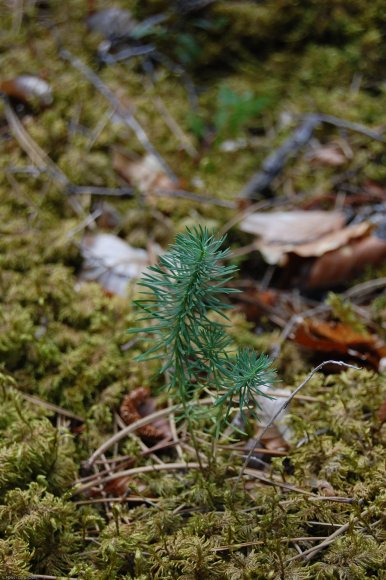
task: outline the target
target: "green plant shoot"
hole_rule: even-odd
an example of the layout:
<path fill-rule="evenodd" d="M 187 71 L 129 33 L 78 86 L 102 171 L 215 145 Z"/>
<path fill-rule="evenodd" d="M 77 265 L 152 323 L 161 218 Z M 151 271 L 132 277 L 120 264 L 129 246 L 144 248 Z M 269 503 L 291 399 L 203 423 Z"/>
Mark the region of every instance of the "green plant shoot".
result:
<path fill-rule="evenodd" d="M 200 401 L 204 393 L 213 393 L 214 403 L 208 410 L 214 427 L 214 436 L 218 437 L 224 424 L 231 425 L 231 415 L 236 403 L 244 420 L 248 414 L 255 414 L 257 396 L 267 396 L 260 387 L 270 385 L 275 379 L 275 372 L 270 369 L 271 362 L 266 355 L 258 355 L 251 349 L 243 349 L 235 354 L 230 354 L 229 349 L 232 341 L 226 331 L 227 323 L 226 311 L 232 307 L 223 299 L 228 295 L 238 291 L 226 286 L 236 271 L 236 266 L 222 264 L 224 259 L 229 257 L 229 249 L 221 249 L 225 238 L 217 238 L 205 229 L 200 227 L 177 235 L 175 242 L 166 254 L 160 257 L 158 266 L 150 267 L 140 283 L 142 298 L 136 301 L 137 308 L 145 314 L 139 320 L 152 322 L 148 326 L 131 329 L 131 332 L 144 332 L 151 344 L 147 351 L 138 358 L 144 361 L 157 358 L 161 361 L 160 373 L 165 373 L 168 378 L 167 384 L 175 403 L 181 405 L 193 439 L 192 423 L 198 416 L 202 416 Z"/>

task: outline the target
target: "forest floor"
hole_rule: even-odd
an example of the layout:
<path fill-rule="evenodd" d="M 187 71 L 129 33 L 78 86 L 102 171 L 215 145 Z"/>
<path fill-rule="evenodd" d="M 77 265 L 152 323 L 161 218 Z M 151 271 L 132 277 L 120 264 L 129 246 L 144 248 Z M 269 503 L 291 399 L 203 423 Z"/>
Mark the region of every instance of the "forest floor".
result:
<path fill-rule="evenodd" d="M 386 578 L 385 495 L 386 350 L 386 153 L 385 14 L 383 1 L 294 2 L 287 0 L 201 2 L 178 2 L 126 0 L 113 11 L 90 1 L 46 2 L 5 2 L 2 10 L 0 104 L 0 286 L 0 578 L 150 579 L 339 579 Z M 133 301 L 138 295 L 137 278 L 180 233 L 199 225 L 226 237 L 231 262 L 240 269 L 229 285 L 242 291 L 230 296 L 229 332 L 234 346 L 248 346 L 271 357 L 280 381 L 269 389 L 274 401 L 259 400 L 260 418 L 221 433 L 210 473 L 205 467 L 211 441 L 205 416 L 195 429 L 203 467 L 200 471 L 189 431 L 176 414 L 172 396 L 158 372 L 162 361 L 139 362 L 144 343 L 127 331 L 139 324 Z M 263 428 L 302 382 L 304 386 L 266 433 Z M 347 369 L 333 362 L 325 365 L 308 380 L 310 372 L 326 360 L 356 367 Z M 239 478 L 243 462 L 254 445 L 248 465 Z"/>

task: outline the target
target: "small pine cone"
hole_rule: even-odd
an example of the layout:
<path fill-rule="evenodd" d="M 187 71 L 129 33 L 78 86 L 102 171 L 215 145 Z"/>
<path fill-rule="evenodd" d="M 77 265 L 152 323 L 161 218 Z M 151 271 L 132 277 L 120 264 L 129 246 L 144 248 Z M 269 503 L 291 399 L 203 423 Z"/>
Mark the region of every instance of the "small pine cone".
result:
<path fill-rule="evenodd" d="M 120 416 L 128 426 L 129 425 L 143 418 L 139 410 L 141 405 L 143 405 L 150 396 L 150 389 L 142 387 L 139 387 L 124 397 L 120 409 Z M 158 440 L 164 437 L 163 433 L 151 425 L 146 425 L 137 429 L 136 432 L 139 436 L 145 439 Z"/>

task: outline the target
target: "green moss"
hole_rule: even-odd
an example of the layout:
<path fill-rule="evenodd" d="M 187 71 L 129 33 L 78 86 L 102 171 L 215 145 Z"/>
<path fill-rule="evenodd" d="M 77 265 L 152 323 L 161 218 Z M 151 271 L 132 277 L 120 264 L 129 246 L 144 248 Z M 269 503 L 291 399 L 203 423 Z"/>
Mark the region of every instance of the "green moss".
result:
<path fill-rule="evenodd" d="M 5 540 L 1 538 L 0 543 L 0 573 L 4 578 L 12 577 L 29 578 L 29 564 L 31 556 L 29 551 L 27 542 L 20 538 L 13 537 Z"/>
<path fill-rule="evenodd" d="M 35 570 L 43 572 L 47 570 L 60 574 L 67 569 L 72 560 L 74 551 L 80 546 L 80 540 L 74 532 L 75 518 L 75 511 L 73 506 L 64 499 L 56 498 L 37 483 L 33 483 L 25 490 L 15 489 L 8 492 L 5 497 L 4 504 L 0 506 L 1 522 L 1 531 L 6 537 L 10 535 L 14 538 L 26 542 L 30 553 L 31 563 Z"/>
<path fill-rule="evenodd" d="M 218 450 L 218 467 L 209 488 L 216 508 L 209 508 L 208 488 L 193 470 L 139 474 L 127 482 L 129 499 L 142 494 L 147 503 L 77 505 L 76 501 L 94 501 L 94 494 L 74 495 L 72 485 L 76 477 L 90 475 L 80 463 L 114 432 L 114 417 L 124 395 L 139 386 L 157 387 L 152 377 L 158 362 L 142 366 L 133 360 L 143 347 L 129 344 L 127 328 L 134 325 L 130 301 L 106 295 L 97 284 L 78 284 L 83 219 L 96 208 L 99 200 L 79 199 L 85 216 L 74 215 L 62 186 L 44 172 L 37 176 L 14 172 L 33 164 L 8 130 L 0 104 L 2 122 L 0 189 L 2 215 L 0 230 L 0 454 L 0 576 L 59 575 L 93 580 L 162 578 L 297 579 L 330 578 L 383 578 L 385 565 L 384 429 L 375 415 L 386 396 L 385 376 L 366 372 L 314 377 L 303 391 L 317 400 L 299 400 L 292 403 L 290 421 L 294 442 L 303 442 L 284 459 L 274 459 L 269 476 L 317 495 L 328 484 L 336 495 L 354 499 L 352 504 L 310 499 L 306 495 L 253 481 L 231 493 L 240 460 L 226 450 Z M 134 133 L 114 117 L 97 136 L 98 123 L 111 112 L 108 102 L 67 62 L 60 59 L 54 37 L 47 31 L 47 18 L 55 24 L 64 44 L 96 71 L 126 107 L 130 107 L 157 148 L 181 179 L 181 188 L 233 201 L 250 175 L 259 168 L 263 159 L 288 138 L 304 113 L 320 111 L 377 128 L 385 122 L 385 92 L 382 82 L 386 53 L 383 41 L 385 20 L 383 0 L 343 2 L 272 0 L 261 2 L 220 0 L 186 19 L 173 15 L 154 41 L 162 53 L 184 64 L 197 86 L 199 118 L 203 121 L 201 139 L 191 132 L 192 109 L 181 76 L 156 64 L 154 85 L 146 83 L 139 59 L 97 69 L 95 55 L 100 38 L 85 31 L 87 5 L 80 0 L 63 3 L 23 3 L 21 28 L 15 26 L 18 9 L 5 5 L 0 40 L 3 79 L 26 73 L 41 75 L 52 85 L 54 101 L 51 107 L 19 116 L 27 132 L 75 184 L 115 187 L 124 184 L 113 171 L 112 152 L 115 147 L 142 156 L 143 150 Z M 140 196 L 112 201 L 122 218 L 115 232 L 137 248 L 154 240 L 165 247 L 177 232 L 198 222 L 219 230 L 235 212 L 182 199 Z M 326 124 L 314 132 L 320 144 L 344 138 L 353 153 L 343 167 L 310 166 L 307 151 L 296 156 L 273 186 L 275 194 L 307 191 L 310 197 L 331 191 L 342 170 L 350 172 L 349 185 L 361 188 L 367 179 L 385 181 L 384 145 L 359 134 L 343 133 Z M 234 136 L 216 131 L 215 115 L 221 114 L 220 88 L 266 100 L 266 109 L 241 121 L 236 133 L 241 139 L 238 151 L 223 151 L 221 142 Z M 280 335 L 264 317 L 256 322 L 259 334 L 234 310 L 230 311 L 230 331 L 236 343 L 268 352 Z M 294 344 L 286 341 L 276 365 L 284 384 L 295 387 L 303 380 L 310 364 Z M 344 523 L 351 522 L 348 532 L 309 561 L 289 560 L 298 554 L 291 537 L 327 536 Z M 196 159 L 189 156 L 155 104 L 158 96 L 198 150 Z M 153 458 L 141 455 L 141 444 L 134 436 L 121 441 L 107 456 L 128 454 L 136 467 L 152 464 Z M 84 417 L 84 423 L 67 419 L 23 399 L 24 394 L 34 395 Z M 171 7 L 161 0 L 145 3 L 132 0 L 120 6 L 133 10 L 139 19 Z M 384 299 L 378 298 L 371 309 L 380 327 L 384 321 Z M 158 454 L 164 462 L 176 460 L 173 447 Z M 260 278 L 261 268 L 244 264 L 249 277 Z M 232 234 L 233 247 L 248 243 L 236 230 Z M 382 268 L 370 269 L 362 279 L 382 276 Z M 335 313 L 347 323 L 353 320 L 339 305 Z M 300 543 L 303 550 L 316 545 L 312 540 Z M 189 449 L 183 449 L 183 458 L 191 460 Z"/>

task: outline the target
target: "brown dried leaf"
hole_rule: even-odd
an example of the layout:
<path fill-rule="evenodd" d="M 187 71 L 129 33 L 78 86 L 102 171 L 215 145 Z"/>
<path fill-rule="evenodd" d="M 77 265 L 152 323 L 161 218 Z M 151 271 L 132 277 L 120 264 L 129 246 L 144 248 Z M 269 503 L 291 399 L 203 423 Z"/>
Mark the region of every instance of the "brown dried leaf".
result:
<path fill-rule="evenodd" d="M 38 105 L 42 107 L 51 105 L 53 101 L 52 91 L 50 85 L 44 80 L 36 76 L 30 75 L 21 75 L 12 79 L 5 80 L 0 82 L 0 91 L 6 94 L 8 97 L 16 99 L 27 104 Z"/>
<path fill-rule="evenodd" d="M 290 447 L 289 443 L 286 441 L 276 425 L 270 427 L 261 440 L 262 445 L 267 449 L 273 451 L 289 451 Z M 258 440 L 260 434 L 263 430 L 263 428 L 259 428 L 255 436 Z"/>
<path fill-rule="evenodd" d="M 343 323 L 329 322 L 313 319 L 305 319 L 296 329 L 292 337 L 296 343 L 306 348 L 319 352 L 330 353 L 334 356 L 338 354 L 367 363 L 378 369 L 381 361 L 386 355 L 386 346 L 381 342 L 379 338 L 368 333 L 364 334 L 356 332 L 349 326 Z"/>
<path fill-rule="evenodd" d="M 330 287 L 344 282 L 356 275 L 366 266 L 371 265 L 378 265 L 386 260 L 386 241 L 371 235 L 358 239 L 351 239 L 349 243 L 340 248 L 322 255 L 316 260 L 311 269 L 306 286 L 308 289 L 325 288 Z"/>
<path fill-rule="evenodd" d="M 317 239 L 331 232 L 341 229 L 345 223 L 345 216 L 339 212 L 317 211 L 300 211 L 276 212 L 256 212 L 246 217 L 240 224 L 240 229 L 245 232 L 259 236 L 264 244 L 274 244 L 293 245 L 306 243 Z"/>
<path fill-rule="evenodd" d="M 113 167 L 116 172 L 131 185 L 137 188 L 144 193 L 150 193 L 156 190 L 176 190 L 176 183 L 167 176 L 156 157 L 149 154 L 138 160 L 134 160 L 114 149 L 113 154 Z"/>
<path fill-rule="evenodd" d="M 128 494 L 128 490 L 133 490 L 134 495 L 138 494 L 148 495 L 148 489 L 146 485 L 138 479 L 131 476 L 122 476 L 106 483 L 103 486 L 103 490 L 106 495 L 115 497 L 120 496 L 120 497 L 124 496 Z M 138 496 L 139 503 L 143 502 L 142 496 Z M 133 497 L 133 496 L 130 492 L 130 496 Z M 125 466 L 124 469 L 128 469 Z"/>
<path fill-rule="evenodd" d="M 245 290 L 237 299 L 238 306 L 248 320 L 257 322 L 261 317 L 263 315 L 270 311 L 274 308 L 278 301 L 279 296 L 278 292 L 272 289 L 264 290 L 264 291 L 257 288 L 253 288 Z"/>
<path fill-rule="evenodd" d="M 372 225 L 366 222 L 362 222 L 353 226 L 349 226 L 339 230 L 327 234 L 314 241 L 295 245 L 286 244 L 284 245 L 267 245 L 261 244 L 259 249 L 266 261 L 271 264 L 276 264 L 285 265 L 288 259 L 288 255 L 291 253 L 304 258 L 315 257 L 320 257 L 327 253 L 346 245 L 351 239 L 362 237 L 370 232 Z"/>

